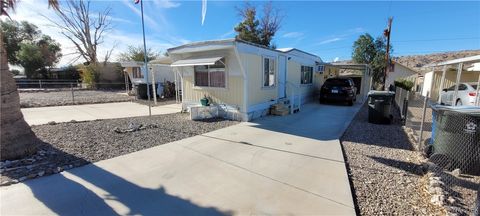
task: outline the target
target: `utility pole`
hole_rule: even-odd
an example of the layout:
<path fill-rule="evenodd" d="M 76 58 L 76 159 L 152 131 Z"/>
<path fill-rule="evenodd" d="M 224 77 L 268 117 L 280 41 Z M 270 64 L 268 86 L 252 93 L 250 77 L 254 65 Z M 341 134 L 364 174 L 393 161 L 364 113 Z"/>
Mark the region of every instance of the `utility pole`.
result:
<path fill-rule="evenodd" d="M 150 86 L 148 75 L 149 77 L 148 68 L 147 52 L 145 36 L 144 17 L 143 4 L 143 0 L 134 0 L 135 4 L 136 4 L 140 3 L 141 9 L 142 28 L 143 36 L 144 55 L 144 59 L 145 75 L 147 87 L 147 94 L 149 110 L 149 116 L 151 116 L 151 104 L 150 89 L 149 84 Z"/>
<path fill-rule="evenodd" d="M 386 81 L 387 73 L 389 69 L 390 64 L 388 63 L 390 62 L 389 59 L 390 43 L 391 27 L 393 19 L 393 17 L 389 17 L 388 20 L 388 25 L 387 29 L 384 30 L 384 36 L 385 36 L 387 40 L 386 49 L 386 66 L 384 71 L 383 86 L 383 90 L 385 91 L 387 87 L 386 85 Z"/>

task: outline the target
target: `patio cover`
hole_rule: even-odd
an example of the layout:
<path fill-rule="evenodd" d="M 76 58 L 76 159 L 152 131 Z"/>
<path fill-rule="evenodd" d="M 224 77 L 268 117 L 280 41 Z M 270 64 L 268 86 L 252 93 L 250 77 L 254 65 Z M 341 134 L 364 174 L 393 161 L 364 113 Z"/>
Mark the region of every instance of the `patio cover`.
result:
<path fill-rule="evenodd" d="M 185 59 L 176 61 L 171 64 L 172 67 L 192 66 L 199 65 L 213 65 L 218 61 L 224 57 L 222 56 L 218 57 L 201 58 L 189 59 Z"/>

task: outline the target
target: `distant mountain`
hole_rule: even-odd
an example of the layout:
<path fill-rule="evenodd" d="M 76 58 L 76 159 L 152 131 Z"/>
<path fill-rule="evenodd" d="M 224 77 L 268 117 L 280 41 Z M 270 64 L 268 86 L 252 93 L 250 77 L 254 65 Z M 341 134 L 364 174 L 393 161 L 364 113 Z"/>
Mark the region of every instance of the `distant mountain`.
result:
<path fill-rule="evenodd" d="M 456 51 L 440 53 L 435 53 L 423 55 L 414 55 L 393 57 L 393 60 L 414 70 L 418 72 L 422 72 L 431 69 L 429 68 L 424 68 L 424 66 L 434 63 L 437 63 L 450 60 L 476 55 L 480 55 L 480 50 L 465 50 L 463 51 Z M 337 62 L 338 63 L 352 63 L 351 59 Z"/>
<path fill-rule="evenodd" d="M 454 59 L 467 57 L 469 56 L 480 55 L 480 50 L 466 50 L 462 51 L 456 51 L 440 53 L 435 53 L 423 55 L 414 55 L 406 56 L 392 57 L 397 62 L 413 69 L 419 72 L 430 69 L 428 68 L 422 68 L 425 66 L 433 63 L 437 63 Z"/>

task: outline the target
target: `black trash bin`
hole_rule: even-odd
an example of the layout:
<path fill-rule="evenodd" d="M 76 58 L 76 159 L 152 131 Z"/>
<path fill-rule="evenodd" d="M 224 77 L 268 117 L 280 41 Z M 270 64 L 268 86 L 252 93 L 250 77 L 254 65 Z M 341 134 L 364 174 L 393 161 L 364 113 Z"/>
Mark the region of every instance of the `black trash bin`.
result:
<path fill-rule="evenodd" d="M 435 114 L 434 117 L 434 137 L 432 153 L 433 153 L 430 157 L 431 160 L 439 165 L 451 170 L 459 168 L 464 173 L 476 175 L 480 175 L 480 108 L 476 107 L 452 107 L 436 105 L 431 107 Z"/>
<path fill-rule="evenodd" d="M 394 98 L 394 92 L 388 91 L 373 91 L 373 90 L 368 93 L 368 107 L 369 105 L 368 114 L 368 122 L 378 124 L 390 124 L 392 117 L 391 111 L 392 105 Z"/>
<path fill-rule="evenodd" d="M 143 83 L 140 83 L 136 88 L 137 99 L 141 99 L 145 100 L 148 99 L 147 90 L 147 84 Z M 150 92 L 150 98 L 153 98 L 153 85 L 150 84 L 149 88 Z M 158 84 L 156 84 L 155 87 L 156 89 L 158 86 Z"/>

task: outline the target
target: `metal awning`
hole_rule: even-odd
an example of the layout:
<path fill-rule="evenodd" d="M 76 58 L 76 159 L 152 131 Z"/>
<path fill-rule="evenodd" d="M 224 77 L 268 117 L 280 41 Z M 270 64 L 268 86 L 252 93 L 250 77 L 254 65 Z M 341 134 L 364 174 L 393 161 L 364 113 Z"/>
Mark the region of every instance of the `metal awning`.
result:
<path fill-rule="evenodd" d="M 215 63 L 225 57 L 211 57 L 207 58 L 185 59 L 176 61 L 171 64 L 172 67 L 193 66 L 198 65 L 214 65 Z"/>

